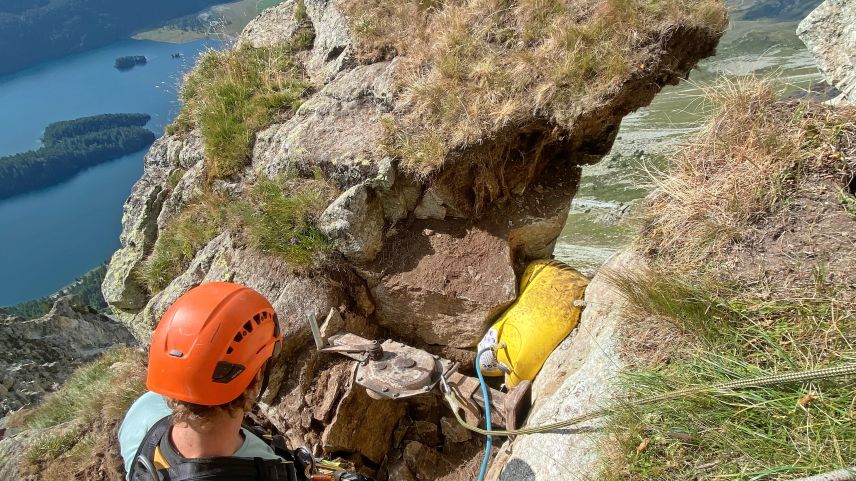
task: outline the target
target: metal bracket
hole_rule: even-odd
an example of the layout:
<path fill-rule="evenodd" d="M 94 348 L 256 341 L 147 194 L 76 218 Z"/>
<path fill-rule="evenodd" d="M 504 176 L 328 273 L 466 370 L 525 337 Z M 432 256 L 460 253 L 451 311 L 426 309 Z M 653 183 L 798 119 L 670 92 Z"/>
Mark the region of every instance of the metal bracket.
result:
<path fill-rule="evenodd" d="M 388 340 L 381 344 L 350 333 L 341 333 L 331 336 L 326 344 L 321 337 L 316 323 L 312 330 L 320 352 L 339 354 L 358 361 L 355 373 L 355 382 L 366 389 L 369 396 L 379 400 L 388 399 L 403 399 L 429 393 L 441 384 L 441 389 L 454 391 L 467 422 L 476 425 L 482 418 L 483 400 L 479 381 L 475 378 L 458 373 L 456 363 L 402 343 Z M 524 381 L 507 393 L 490 388 L 490 403 L 495 425 L 514 429 L 522 423 L 530 402 L 530 383 Z M 310 325 L 315 323 L 310 319 Z"/>

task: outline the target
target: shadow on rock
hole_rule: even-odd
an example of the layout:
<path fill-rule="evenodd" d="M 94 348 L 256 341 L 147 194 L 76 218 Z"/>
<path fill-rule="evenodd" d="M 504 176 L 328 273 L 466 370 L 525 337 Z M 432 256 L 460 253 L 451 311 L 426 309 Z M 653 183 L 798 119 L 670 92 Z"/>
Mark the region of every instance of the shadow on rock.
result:
<path fill-rule="evenodd" d="M 512 459 L 505 467 L 498 481 L 535 481 L 536 479 L 535 473 L 531 467 L 525 462 L 519 459 Z"/>

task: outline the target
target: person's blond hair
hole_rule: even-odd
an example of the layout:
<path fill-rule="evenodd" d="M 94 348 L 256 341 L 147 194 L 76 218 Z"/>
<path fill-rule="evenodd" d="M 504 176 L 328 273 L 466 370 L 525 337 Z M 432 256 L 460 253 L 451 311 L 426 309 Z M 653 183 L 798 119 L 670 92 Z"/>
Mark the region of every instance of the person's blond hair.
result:
<path fill-rule="evenodd" d="M 219 415 L 225 412 L 232 416 L 239 412 L 247 412 L 251 411 L 256 400 L 256 389 L 259 383 L 258 377 L 256 377 L 243 393 L 230 402 L 221 405 L 213 406 L 208 406 L 167 398 L 167 404 L 172 409 L 172 413 L 171 417 L 173 425 L 182 424 L 186 424 L 194 429 L 204 429 L 215 418 Z"/>

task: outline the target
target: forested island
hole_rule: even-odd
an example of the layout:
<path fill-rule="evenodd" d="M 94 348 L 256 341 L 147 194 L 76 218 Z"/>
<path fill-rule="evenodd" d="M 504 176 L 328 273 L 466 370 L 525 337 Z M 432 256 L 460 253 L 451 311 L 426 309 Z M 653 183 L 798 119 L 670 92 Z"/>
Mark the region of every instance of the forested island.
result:
<path fill-rule="evenodd" d="M 142 150 L 154 142 L 155 134 L 144 127 L 151 118 L 148 114 L 106 114 L 53 123 L 47 126 L 42 137 L 42 148 L 0 158 L 0 199 L 48 187 L 68 179 L 86 168 Z"/>
<path fill-rule="evenodd" d="M 208 7 L 222 2 L 222 0 L 129 0 L 117 1 L 95 0 L 2 0 L 0 4 L 0 75 L 16 71 L 46 60 L 106 45 L 145 29 L 156 26 L 165 21 L 201 11 Z"/>
<path fill-rule="evenodd" d="M 147 58 L 144 56 L 123 56 L 115 59 L 114 68 L 121 70 L 129 70 L 136 66 L 141 65 L 147 64 Z"/>

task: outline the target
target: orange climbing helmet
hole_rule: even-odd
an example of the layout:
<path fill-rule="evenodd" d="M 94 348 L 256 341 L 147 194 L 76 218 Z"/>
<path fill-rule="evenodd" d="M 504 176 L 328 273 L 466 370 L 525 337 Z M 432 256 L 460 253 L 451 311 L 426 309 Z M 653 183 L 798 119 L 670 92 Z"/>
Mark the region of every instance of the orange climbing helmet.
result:
<path fill-rule="evenodd" d="M 187 292 L 174 302 L 161 318 L 152 337 L 147 378 L 147 389 L 176 400 L 209 406 L 217 406 L 233 401 L 246 390 L 262 368 L 266 366 L 261 393 L 266 388 L 268 375 L 269 359 L 280 352 L 282 340 L 276 314 L 268 299 L 252 289 L 228 282 L 214 282 L 201 285 Z"/>

